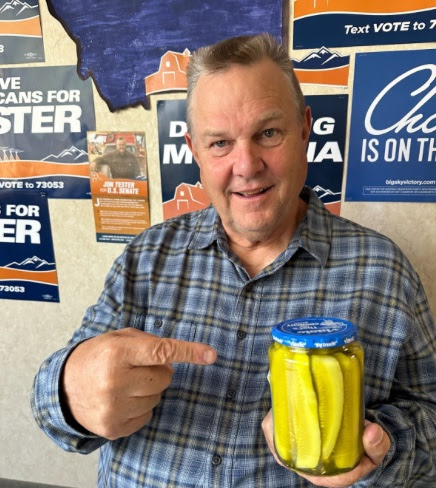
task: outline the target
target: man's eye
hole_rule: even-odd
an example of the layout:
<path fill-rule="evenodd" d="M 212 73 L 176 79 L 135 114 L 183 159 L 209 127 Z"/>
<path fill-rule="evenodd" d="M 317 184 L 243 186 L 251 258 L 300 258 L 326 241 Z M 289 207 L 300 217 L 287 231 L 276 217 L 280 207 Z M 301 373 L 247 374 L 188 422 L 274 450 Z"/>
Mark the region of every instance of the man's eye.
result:
<path fill-rule="evenodd" d="M 216 141 L 212 143 L 212 145 L 213 147 L 222 148 L 226 146 L 226 141 L 224 140 L 219 140 L 221 141 Z"/>
<path fill-rule="evenodd" d="M 271 128 L 263 131 L 263 135 L 267 138 L 271 138 L 277 135 L 277 130 L 272 128 Z"/>

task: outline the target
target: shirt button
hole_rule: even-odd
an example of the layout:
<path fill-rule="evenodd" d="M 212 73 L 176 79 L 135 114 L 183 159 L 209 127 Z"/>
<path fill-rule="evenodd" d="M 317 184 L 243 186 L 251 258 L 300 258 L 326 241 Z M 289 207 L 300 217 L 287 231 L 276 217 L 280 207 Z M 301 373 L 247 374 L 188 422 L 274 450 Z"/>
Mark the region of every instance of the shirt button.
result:
<path fill-rule="evenodd" d="M 160 328 L 163 324 L 163 321 L 159 319 L 157 319 L 156 321 L 155 319 L 154 325 L 156 328 Z"/>
<path fill-rule="evenodd" d="M 230 389 L 230 391 L 229 389 L 226 395 L 226 398 L 231 399 L 233 399 L 236 395 L 236 391 L 234 389 Z"/>
<path fill-rule="evenodd" d="M 220 455 L 214 455 L 212 458 L 212 464 L 215 466 L 217 466 L 221 464 L 222 460 L 222 459 Z"/>
<path fill-rule="evenodd" d="M 246 335 L 246 332 L 242 330 L 238 330 L 237 333 L 237 337 L 240 341 L 241 340 L 245 339 Z"/>

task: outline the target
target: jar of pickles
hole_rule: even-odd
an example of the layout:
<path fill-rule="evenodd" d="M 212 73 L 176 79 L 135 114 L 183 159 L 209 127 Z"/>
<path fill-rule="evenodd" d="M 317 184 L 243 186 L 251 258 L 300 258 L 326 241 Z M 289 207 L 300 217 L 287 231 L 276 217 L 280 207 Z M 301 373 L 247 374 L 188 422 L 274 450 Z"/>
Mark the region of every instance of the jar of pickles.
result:
<path fill-rule="evenodd" d="M 335 475 L 351 470 L 358 464 L 363 454 L 362 436 L 364 423 L 363 386 L 364 363 L 363 350 L 357 339 L 357 328 L 351 323 L 341 319 L 326 317 L 310 317 L 285 321 L 275 326 L 272 332 L 273 342 L 269 349 L 270 379 L 274 425 L 274 440 L 276 452 L 283 463 L 291 469 L 314 475 Z"/>

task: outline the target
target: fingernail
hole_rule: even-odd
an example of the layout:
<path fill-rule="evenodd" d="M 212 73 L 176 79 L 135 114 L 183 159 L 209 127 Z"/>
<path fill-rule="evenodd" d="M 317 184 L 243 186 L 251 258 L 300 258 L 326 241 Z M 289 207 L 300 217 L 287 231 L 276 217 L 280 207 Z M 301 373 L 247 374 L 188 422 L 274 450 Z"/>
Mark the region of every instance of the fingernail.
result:
<path fill-rule="evenodd" d="M 383 437 L 383 433 L 379 431 L 378 431 L 376 435 L 374 437 L 370 442 L 370 444 L 375 445 L 379 444 L 381 441 Z"/>
<path fill-rule="evenodd" d="M 208 364 L 212 363 L 214 361 L 215 355 L 213 351 L 209 349 L 207 349 L 203 354 L 203 361 Z"/>

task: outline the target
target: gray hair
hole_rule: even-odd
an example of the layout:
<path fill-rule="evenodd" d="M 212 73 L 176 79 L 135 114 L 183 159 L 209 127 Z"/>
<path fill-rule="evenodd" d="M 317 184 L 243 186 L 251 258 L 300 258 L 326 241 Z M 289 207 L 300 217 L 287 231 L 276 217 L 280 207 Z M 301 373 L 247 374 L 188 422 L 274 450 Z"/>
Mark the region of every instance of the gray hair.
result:
<path fill-rule="evenodd" d="M 269 59 L 275 62 L 289 80 L 292 94 L 300 121 L 304 118 L 305 104 L 303 93 L 294 71 L 292 62 L 287 52 L 272 35 L 265 33 L 260 35 L 234 37 L 219 42 L 213 45 L 200 48 L 193 53 L 187 68 L 187 120 L 188 130 L 192 133 L 193 126 L 192 113 L 192 100 L 194 91 L 198 81 L 201 76 L 228 70 L 233 65 L 251 65 L 264 59 Z"/>

